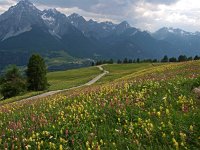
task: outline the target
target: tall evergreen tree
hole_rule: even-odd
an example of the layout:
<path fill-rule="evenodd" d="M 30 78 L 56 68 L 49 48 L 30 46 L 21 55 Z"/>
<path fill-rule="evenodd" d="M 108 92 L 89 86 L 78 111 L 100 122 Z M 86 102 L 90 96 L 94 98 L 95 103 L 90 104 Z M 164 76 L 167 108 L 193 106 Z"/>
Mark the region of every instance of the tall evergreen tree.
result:
<path fill-rule="evenodd" d="M 27 71 L 27 77 L 28 89 L 30 90 L 39 91 L 47 89 L 47 85 L 48 86 L 46 74 L 47 74 L 47 68 L 45 64 L 44 60 L 40 55 L 36 54 L 35 54 L 31 56 L 29 60 Z"/>
<path fill-rule="evenodd" d="M 111 58 L 108 62 L 109 64 L 113 64 L 114 62 L 113 58 L 112 60 Z"/>
<path fill-rule="evenodd" d="M 153 62 L 155 63 L 159 61 L 157 59 L 153 59 L 152 63 Z"/>
<path fill-rule="evenodd" d="M 187 61 L 187 56 L 183 55 L 181 55 L 178 57 L 178 61 L 181 62 Z"/>
<path fill-rule="evenodd" d="M 128 59 L 126 58 L 124 58 L 123 62 L 124 64 L 128 63 Z"/>
<path fill-rule="evenodd" d="M 91 66 L 94 66 L 96 64 L 93 62 L 91 62 Z"/>
<path fill-rule="evenodd" d="M 197 54 L 194 58 L 194 60 L 199 60 L 200 58 Z"/>
<path fill-rule="evenodd" d="M 131 59 L 129 59 L 128 63 L 133 63 L 133 60 Z"/>
<path fill-rule="evenodd" d="M 165 55 L 161 61 L 162 62 L 168 62 L 169 60 L 167 55 Z"/>
<path fill-rule="evenodd" d="M 187 61 L 192 61 L 193 59 L 193 57 L 189 57 L 188 56 Z"/>
<path fill-rule="evenodd" d="M 117 64 L 121 64 L 122 62 L 119 58 L 117 61 Z"/>
<path fill-rule="evenodd" d="M 4 99 L 19 95 L 21 93 L 25 91 L 26 89 L 26 85 L 25 81 L 22 76 L 19 69 L 14 65 L 15 66 L 10 66 L 6 69 L 5 74 L 1 77 L 0 82 L 1 88 L 0 86 L 0 91 L 1 93 L 4 97 Z"/>
<path fill-rule="evenodd" d="M 169 57 L 169 62 L 177 62 L 177 59 L 175 57 L 171 57 L 170 59 Z"/>
<path fill-rule="evenodd" d="M 140 63 L 140 59 L 138 57 L 136 62 L 139 63 Z"/>

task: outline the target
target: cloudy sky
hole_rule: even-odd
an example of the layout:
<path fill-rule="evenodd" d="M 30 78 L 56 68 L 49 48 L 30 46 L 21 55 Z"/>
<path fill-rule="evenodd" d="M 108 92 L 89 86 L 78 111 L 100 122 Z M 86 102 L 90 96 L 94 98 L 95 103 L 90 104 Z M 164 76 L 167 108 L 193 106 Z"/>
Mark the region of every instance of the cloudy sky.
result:
<path fill-rule="evenodd" d="M 132 26 L 145 30 L 154 31 L 164 26 L 168 27 L 181 28 L 187 31 L 200 31 L 200 0 L 30 0 L 41 10 L 49 8 L 55 8 L 64 13 L 68 15 L 75 12 L 83 16 L 87 19 L 91 18 L 98 21 L 112 21 L 116 23 L 120 22 L 124 20 L 128 21 Z M 11 6 L 17 3 L 18 0 L 0 0 L 0 13 L 2 13 L 6 10 Z"/>

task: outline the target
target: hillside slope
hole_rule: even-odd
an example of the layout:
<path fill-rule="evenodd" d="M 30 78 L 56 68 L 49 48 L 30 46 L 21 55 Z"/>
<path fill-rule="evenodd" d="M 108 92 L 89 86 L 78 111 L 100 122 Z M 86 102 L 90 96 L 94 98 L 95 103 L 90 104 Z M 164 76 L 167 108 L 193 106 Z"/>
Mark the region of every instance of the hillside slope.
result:
<path fill-rule="evenodd" d="M 196 83 L 196 78 L 200 76 L 200 62 L 197 61 L 183 63 L 169 64 L 158 66 L 153 66 L 128 75 L 116 81 L 100 85 L 74 90 L 52 97 L 46 98 L 39 100 L 22 102 L 5 105 L 0 108 L 0 119 L 5 121 L 0 124 L 0 133 L 1 137 L 0 146 L 1 150 L 6 147 L 11 150 L 12 145 L 16 146 L 20 149 L 27 147 L 31 149 L 122 149 L 125 147 L 128 149 L 159 149 L 198 149 L 200 146 L 200 108 L 200 103 L 192 91 L 193 83 Z"/>

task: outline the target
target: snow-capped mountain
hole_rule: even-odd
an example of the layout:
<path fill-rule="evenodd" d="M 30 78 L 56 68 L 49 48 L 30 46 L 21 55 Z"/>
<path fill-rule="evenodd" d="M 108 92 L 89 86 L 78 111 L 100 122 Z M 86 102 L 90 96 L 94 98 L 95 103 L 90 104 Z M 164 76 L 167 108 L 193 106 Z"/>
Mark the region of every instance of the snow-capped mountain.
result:
<path fill-rule="evenodd" d="M 110 57 L 117 58 L 121 58 L 129 56 L 134 58 L 139 57 L 143 58 L 154 57 L 160 57 L 163 55 L 160 53 L 165 53 L 165 51 L 167 51 L 171 49 L 171 47 L 164 44 L 166 42 L 161 42 L 154 39 L 148 32 L 139 30 L 139 29 L 130 26 L 127 21 L 124 21 L 118 24 L 115 24 L 111 22 L 97 22 L 91 19 L 88 21 L 86 20 L 81 16 L 75 13 L 69 16 L 68 15 L 69 22 L 75 26 L 78 29 L 87 37 L 94 42 L 97 49 L 95 50 L 97 54 L 102 54 L 100 55 L 108 58 Z M 154 53 L 151 52 L 154 51 Z"/>
<path fill-rule="evenodd" d="M 74 13 L 69 16 L 68 17 L 69 20 L 71 24 L 72 24 L 76 27 L 79 28 L 84 25 L 87 21 L 81 16 L 78 14 Z"/>
<path fill-rule="evenodd" d="M 13 6 L 7 11 L 0 16 L 0 49 L 14 49 L 39 50 L 37 51 L 46 50 L 57 50 L 66 49 L 73 54 L 89 54 L 86 52 L 81 52 L 87 49 L 89 52 L 92 48 L 85 45 L 90 44 L 89 40 L 74 26 L 71 24 L 66 16 L 55 9 L 51 9 L 42 11 L 36 8 L 30 1 L 26 0 L 22 0 L 14 6 Z M 71 42 L 72 38 L 75 42 L 76 39 L 76 43 L 74 46 Z M 28 39 L 32 39 L 28 41 Z"/>
<path fill-rule="evenodd" d="M 115 24 L 111 22 L 108 21 L 104 22 L 100 22 L 100 23 L 95 21 L 91 19 L 88 21 L 87 21 L 81 16 L 75 13 L 71 14 L 73 15 L 68 16 L 70 23 L 74 25 L 77 28 L 84 33 L 85 36 L 90 37 L 97 39 L 104 38 L 116 33 L 119 34 L 123 33 L 123 32 L 132 27 L 128 24 L 128 22 L 124 21 L 119 24 Z"/>
<path fill-rule="evenodd" d="M 71 24 L 70 22 L 69 24 L 68 18 L 66 16 L 55 9 L 50 9 L 42 11 L 41 17 L 48 28 L 50 33 L 54 36 L 61 39 L 63 35 L 73 28 L 74 28 Z"/>
<path fill-rule="evenodd" d="M 194 33 L 185 31 L 181 29 L 175 29 L 171 27 L 167 28 L 169 27 L 164 27 L 160 29 L 154 33 L 153 32 L 153 36 L 160 40 L 166 39 L 167 37 L 171 35 L 181 37 L 194 36 L 198 35 L 198 32 Z"/>
<path fill-rule="evenodd" d="M 108 35 L 112 33 L 116 26 L 116 25 L 111 22 L 101 22 L 99 23 L 91 19 L 88 21 L 87 21 L 81 16 L 75 13 L 71 14 L 73 15 L 68 16 L 70 23 L 74 25 L 77 28 L 84 33 L 84 35 L 88 37 L 92 37 L 97 39 L 108 36 Z"/>
<path fill-rule="evenodd" d="M 126 21 L 124 21 L 122 22 L 116 26 L 116 32 L 119 34 L 123 33 L 125 31 L 130 28 L 132 27 L 127 23 L 129 22 Z"/>
<path fill-rule="evenodd" d="M 190 32 L 188 32 L 181 29 L 175 29 L 171 27 L 167 28 L 168 27 L 163 27 L 151 35 L 156 39 L 165 41 L 173 45 L 173 46 L 175 50 L 188 55 L 194 55 L 199 53 L 200 51 L 200 36 L 199 32 L 194 32 L 196 33 Z"/>
<path fill-rule="evenodd" d="M 63 50 L 67 53 L 75 57 L 88 58 L 96 58 L 96 56 L 103 58 L 111 58 L 115 59 L 127 57 L 132 58 L 160 58 L 167 54 L 169 56 L 176 56 L 180 54 L 189 54 L 191 55 L 200 51 L 200 32 L 190 33 L 179 29 L 167 28 L 163 28 L 152 34 L 147 31 L 142 31 L 136 28 L 130 26 L 128 22 L 124 21 L 118 24 L 110 22 L 98 22 L 91 19 L 87 20 L 80 15 L 75 13 L 69 16 L 67 16 L 55 9 L 41 10 L 37 9 L 32 3 L 27 0 L 22 0 L 14 6 L 10 7 L 8 11 L 0 15 L 0 55 L 5 59 L 0 59 L 1 67 L 11 63 L 19 62 L 18 64 L 25 64 L 29 55 L 36 52 L 41 54 L 46 57 L 49 57 L 49 53 L 53 51 L 58 51 Z M 15 59 L 16 53 L 19 59 Z"/>
<path fill-rule="evenodd" d="M 40 16 L 41 16 L 42 12 L 38 9 L 31 3 L 27 0 L 22 0 L 16 5 L 9 8 L 9 10 L 4 13 L 0 16 L 0 40 L 2 41 L 11 37 L 19 35 L 23 33 L 31 30 L 33 28 L 31 27 L 33 24 L 37 24 L 39 26 L 44 26 L 43 21 Z"/>

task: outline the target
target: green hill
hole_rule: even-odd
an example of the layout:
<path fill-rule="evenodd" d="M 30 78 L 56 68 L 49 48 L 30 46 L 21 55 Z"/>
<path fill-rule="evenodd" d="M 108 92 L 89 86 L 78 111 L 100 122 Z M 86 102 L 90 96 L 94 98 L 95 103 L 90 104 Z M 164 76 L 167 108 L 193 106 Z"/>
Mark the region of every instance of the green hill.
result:
<path fill-rule="evenodd" d="M 96 85 L 68 91 L 61 94 L 50 97 L 37 100 L 20 102 L 4 105 L 0 107 L 0 120 L 3 120 L 0 125 L 0 149 L 12 149 L 12 147 L 19 149 L 113 149 L 199 149 L 200 145 L 200 101 L 192 91 L 193 87 L 197 81 L 197 79 L 200 75 L 200 61 L 191 61 L 193 62 L 174 63 L 158 65 L 146 64 L 140 64 L 142 69 L 138 66 L 134 69 L 134 64 L 131 66 L 122 66 L 113 65 L 105 66 L 111 72 Z M 133 70 L 128 72 L 127 67 Z M 117 75 L 121 73 L 124 75 Z"/>
<path fill-rule="evenodd" d="M 62 71 L 49 72 L 47 75 L 48 82 L 50 86 L 49 87 L 47 91 L 34 92 L 30 92 L 22 93 L 21 95 L 8 99 L 1 101 L 0 100 L 0 105 L 3 104 L 12 102 L 20 100 L 26 98 L 43 93 L 50 91 L 56 90 L 60 90 L 67 89 L 73 87 L 75 87 L 86 83 L 101 73 L 101 71 L 96 67 L 89 67 L 87 68 L 74 69 L 70 70 Z M 1 94 L 0 96 L 1 98 Z"/>

